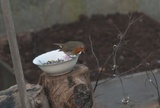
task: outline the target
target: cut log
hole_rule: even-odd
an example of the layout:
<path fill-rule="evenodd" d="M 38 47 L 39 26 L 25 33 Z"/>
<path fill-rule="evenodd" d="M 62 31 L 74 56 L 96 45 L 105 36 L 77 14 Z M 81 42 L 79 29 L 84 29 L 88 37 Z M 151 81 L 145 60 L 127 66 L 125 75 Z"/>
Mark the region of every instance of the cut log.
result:
<path fill-rule="evenodd" d="M 43 73 L 40 77 L 39 84 L 42 86 L 45 93 L 48 98 L 48 101 L 51 108 L 92 108 L 93 104 L 93 95 L 89 72 L 87 67 L 83 65 L 76 65 L 74 69 L 71 72 L 64 75 L 58 76 L 52 76 L 46 73 Z"/>
<path fill-rule="evenodd" d="M 59 76 L 52 76 L 46 73 L 44 73 L 40 76 L 39 85 L 26 84 L 27 92 L 27 96 L 28 96 L 31 107 L 32 108 L 93 108 L 93 95 L 92 88 L 89 76 L 89 72 L 87 67 L 83 65 L 76 65 L 74 69 L 69 73 Z M 20 104 L 20 100 L 18 92 L 17 85 L 15 85 L 7 89 L 0 92 L 0 108 L 21 108 Z"/>
<path fill-rule="evenodd" d="M 49 108 L 49 106 L 46 95 L 44 93 L 41 86 L 40 85 L 36 85 L 26 84 L 27 93 L 27 97 L 28 96 L 31 107 L 32 108 Z M 17 85 L 15 85 L 13 86 L 8 89 L 4 90 L 0 92 L 0 108 L 21 108 L 20 104 L 20 100 L 18 90 Z"/>

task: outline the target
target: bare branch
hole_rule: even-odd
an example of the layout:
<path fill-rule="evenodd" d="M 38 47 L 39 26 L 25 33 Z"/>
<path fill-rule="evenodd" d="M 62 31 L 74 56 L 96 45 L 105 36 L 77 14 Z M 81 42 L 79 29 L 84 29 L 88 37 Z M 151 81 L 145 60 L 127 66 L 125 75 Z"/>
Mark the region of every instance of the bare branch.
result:
<path fill-rule="evenodd" d="M 98 85 L 99 79 L 100 76 L 104 68 L 108 61 L 111 57 L 113 54 L 114 53 L 111 53 L 108 58 L 107 58 L 100 71 L 99 72 L 98 76 L 97 77 L 96 81 L 93 91 L 94 93 Z"/>
<path fill-rule="evenodd" d="M 93 45 L 90 35 L 89 37 L 89 39 L 91 46 L 91 51 L 96 60 L 97 66 L 98 70 L 99 68 L 99 61 L 95 53 L 94 54 Z"/>

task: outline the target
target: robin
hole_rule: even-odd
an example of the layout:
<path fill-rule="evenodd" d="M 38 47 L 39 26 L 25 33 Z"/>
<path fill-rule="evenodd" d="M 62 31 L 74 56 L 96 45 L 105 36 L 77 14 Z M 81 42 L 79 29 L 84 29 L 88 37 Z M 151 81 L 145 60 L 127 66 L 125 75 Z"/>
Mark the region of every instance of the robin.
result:
<path fill-rule="evenodd" d="M 80 53 L 81 52 L 85 53 L 85 44 L 83 42 L 77 41 L 69 41 L 63 44 L 59 43 L 54 43 L 54 45 L 58 45 L 60 47 L 60 51 L 62 51 L 66 53 L 68 55 L 76 55 Z"/>

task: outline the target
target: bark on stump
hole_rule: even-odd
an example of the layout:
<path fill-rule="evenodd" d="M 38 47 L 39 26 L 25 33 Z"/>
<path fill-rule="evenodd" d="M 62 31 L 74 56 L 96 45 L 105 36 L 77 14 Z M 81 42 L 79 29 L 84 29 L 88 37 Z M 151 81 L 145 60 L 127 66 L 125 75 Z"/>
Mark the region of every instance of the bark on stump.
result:
<path fill-rule="evenodd" d="M 49 104 L 46 96 L 40 85 L 28 84 L 26 84 L 27 94 L 31 107 L 32 108 L 49 108 Z M 21 105 L 21 99 L 19 98 L 19 94 L 18 90 L 17 85 L 14 85 L 7 89 L 2 91 L 0 91 L 0 108 L 22 108 Z"/>
<path fill-rule="evenodd" d="M 40 77 L 39 84 L 42 86 L 46 96 L 47 96 L 49 104 L 51 108 L 92 108 L 93 102 L 93 95 L 89 72 L 87 67 L 83 65 L 76 65 L 73 70 L 69 73 L 59 76 L 52 76 L 46 73 L 43 73 Z"/>
<path fill-rule="evenodd" d="M 30 84 L 26 83 L 27 93 L 31 107 L 34 108 L 91 108 L 93 103 L 93 97 L 91 84 L 89 76 L 88 68 L 82 65 L 76 65 L 74 69 L 71 72 L 64 75 L 58 76 L 50 76 L 49 74 L 43 73 L 40 78 L 39 83 L 40 85 L 36 84 L 38 85 Z M 15 86 L 12 86 L 8 89 L 1 91 L 0 92 L 0 108 L 21 108 L 20 101 L 21 103 L 21 99 L 19 98 L 19 94 L 18 90 L 17 85 L 13 85 Z"/>

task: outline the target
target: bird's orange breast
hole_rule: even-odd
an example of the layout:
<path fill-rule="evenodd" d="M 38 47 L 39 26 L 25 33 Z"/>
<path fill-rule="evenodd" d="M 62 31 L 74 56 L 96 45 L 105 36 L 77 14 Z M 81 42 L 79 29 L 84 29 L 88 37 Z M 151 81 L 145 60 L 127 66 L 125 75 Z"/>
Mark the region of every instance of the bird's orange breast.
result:
<path fill-rule="evenodd" d="M 72 52 L 74 54 L 78 54 L 80 52 L 84 52 L 84 49 L 80 47 L 75 48 Z"/>

